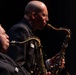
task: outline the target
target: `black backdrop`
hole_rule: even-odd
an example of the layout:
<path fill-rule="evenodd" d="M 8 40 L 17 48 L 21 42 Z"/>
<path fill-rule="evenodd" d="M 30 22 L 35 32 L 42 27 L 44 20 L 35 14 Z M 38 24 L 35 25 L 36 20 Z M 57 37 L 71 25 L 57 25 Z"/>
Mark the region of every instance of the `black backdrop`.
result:
<path fill-rule="evenodd" d="M 76 39 L 76 32 L 75 34 L 76 28 L 75 30 L 76 26 L 76 20 L 75 22 L 76 18 L 75 19 L 76 15 L 76 3 L 75 5 L 76 1 L 74 0 L 57 0 L 59 1 L 55 0 L 40 0 L 42 1 L 47 5 L 49 13 L 49 21 L 50 19 L 49 24 L 50 22 L 53 26 L 58 27 L 66 27 L 71 29 L 72 33 L 71 39 L 69 43 L 69 45 L 66 51 L 66 68 L 69 72 L 72 75 L 76 75 L 75 71 L 76 69 L 76 61 L 75 57 L 76 57 L 75 53 L 76 51 L 75 52 L 76 46 L 76 42 L 75 37 Z M 6 31 L 8 31 L 11 26 L 16 23 L 23 17 L 24 13 L 24 9 L 26 5 L 30 0 L 9 0 L 11 1 L 6 0 L 2 0 L 2 1 L 0 0 L 0 22 L 2 24 Z M 64 33 L 60 32 L 53 31 L 48 29 L 45 29 L 40 32 L 36 32 L 38 37 L 41 39 L 43 47 L 44 50 L 47 55 L 47 58 L 51 57 L 55 54 L 60 51 L 63 41 L 65 37 Z"/>

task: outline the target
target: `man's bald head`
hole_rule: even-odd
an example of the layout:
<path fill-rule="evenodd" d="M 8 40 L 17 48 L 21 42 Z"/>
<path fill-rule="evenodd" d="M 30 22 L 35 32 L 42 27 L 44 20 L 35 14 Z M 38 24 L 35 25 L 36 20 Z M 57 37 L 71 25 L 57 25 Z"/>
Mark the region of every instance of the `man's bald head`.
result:
<path fill-rule="evenodd" d="M 42 10 L 42 9 L 46 8 L 47 9 L 46 5 L 42 2 L 40 1 L 31 1 L 26 5 L 25 10 L 25 14 L 27 14 L 33 12 L 41 12 Z"/>

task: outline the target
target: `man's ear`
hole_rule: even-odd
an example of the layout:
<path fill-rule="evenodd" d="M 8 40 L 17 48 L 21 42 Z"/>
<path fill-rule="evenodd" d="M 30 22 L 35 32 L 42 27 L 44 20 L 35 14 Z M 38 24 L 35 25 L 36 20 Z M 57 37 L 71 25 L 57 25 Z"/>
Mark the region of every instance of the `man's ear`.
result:
<path fill-rule="evenodd" d="M 36 15 L 36 13 L 34 12 L 32 12 L 32 19 L 35 19 Z"/>

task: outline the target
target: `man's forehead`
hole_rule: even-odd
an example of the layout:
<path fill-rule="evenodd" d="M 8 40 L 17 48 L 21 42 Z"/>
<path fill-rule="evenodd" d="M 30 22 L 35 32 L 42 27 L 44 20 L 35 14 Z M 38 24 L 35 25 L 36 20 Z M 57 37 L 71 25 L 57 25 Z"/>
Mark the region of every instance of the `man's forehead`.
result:
<path fill-rule="evenodd" d="M 0 28 L 0 33 L 5 32 L 5 31 L 1 25 Z"/>

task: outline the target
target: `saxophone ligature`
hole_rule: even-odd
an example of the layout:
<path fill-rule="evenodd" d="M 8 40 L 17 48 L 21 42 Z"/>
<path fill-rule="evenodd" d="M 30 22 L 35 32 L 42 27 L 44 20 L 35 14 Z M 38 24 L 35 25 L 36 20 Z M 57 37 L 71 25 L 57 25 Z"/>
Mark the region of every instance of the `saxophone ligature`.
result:
<path fill-rule="evenodd" d="M 52 75 L 60 75 L 60 74 L 62 70 L 59 66 L 61 65 L 61 59 L 65 59 L 65 51 L 68 46 L 68 43 L 71 38 L 71 30 L 67 28 L 59 27 L 61 28 L 56 28 L 50 24 L 47 24 L 46 27 L 54 30 L 63 32 L 67 35 L 66 36 L 63 42 L 61 50 L 58 52 L 60 53 L 58 53 L 50 59 L 54 59 L 58 56 L 57 55 L 59 56 L 59 60 L 56 60 L 53 65 L 50 66 L 50 70 L 52 73 Z M 66 75 L 70 75 L 69 72 L 66 71 Z M 46 61 L 49 62 L 51 60 L 49 59 Z M 48 64 L 47 65 L 48 67 Z"/>

